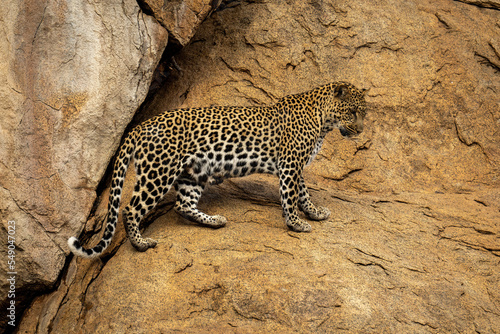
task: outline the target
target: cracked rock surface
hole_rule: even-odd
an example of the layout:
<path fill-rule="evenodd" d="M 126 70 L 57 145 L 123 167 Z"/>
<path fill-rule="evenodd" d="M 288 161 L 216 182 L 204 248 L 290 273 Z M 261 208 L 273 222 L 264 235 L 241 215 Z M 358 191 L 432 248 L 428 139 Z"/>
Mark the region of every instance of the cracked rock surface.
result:
<path fill-rule="evenodd" d="M 127 240 L 121 223 L 106 256 L 94 261 L 72 258 L 52 293 L 37 297 L 23 316 L 19 333 L 150 333 L 192 332 L 204 333 L 499 333 L 500 323 L 500 108 L 500 43 L 500 14 L 494 1 L 415 1 L 397 2 L 263 1 L 226 1 L 199 28 L 191 41 L 175 59 L 176 67 L 154 97 L 145 104 L 136 122 L 171 108 L 217 105 L 249 105 L 274 103 L 281 96 L 302 91 L 336 80 L 345 80 L 367 90 L 368 112 L 364 132 L 356 140 L 344 140 L 337 132 L 329 135 L 316 161 L 306 169 L 305 178 L 315 202 L 332 210 L 328 221 L 312 222 L 313 232 L 304 234 L 287 231 L 279 204 L 278 181 L 272 176 L 256 175 L 208 187 L 199 205 L 204 212 L 226 216 L 228 224 L 223 228 L 215 230 L 191 224 L 172 211 L 174 198 L 171 192 L 145 222 L 144 236 L 159 240 L 158 246 L 143 253 L 136 252 Z M 85 228 L 89 233 L 82 239 L 88 246 L 98 242 L 106 211 L 108 190 L 104 190 Z M 128 173 L 122 206 L 126 205 L 133 187 L 133 173 Z"/>

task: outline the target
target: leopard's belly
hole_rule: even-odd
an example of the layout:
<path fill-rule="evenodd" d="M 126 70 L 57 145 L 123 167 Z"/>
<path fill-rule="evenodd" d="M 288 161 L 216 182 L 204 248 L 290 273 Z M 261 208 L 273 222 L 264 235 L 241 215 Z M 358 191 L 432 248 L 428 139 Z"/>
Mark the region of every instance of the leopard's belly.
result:
<path fill-rule="evenodd" d="M 198 152 L 191 156 L 185 167 L 185 171 L 199 183 L 219 183 L 228 178 L 241 177 L 256 173 L 262 173 L 277 174 L 277 167 L 276 158 L 268 152 L 261 150 L 238 150 L 237 147 L 234 151 L 222 152 L 216 152 L 212 151 L 206 152 Z"/>

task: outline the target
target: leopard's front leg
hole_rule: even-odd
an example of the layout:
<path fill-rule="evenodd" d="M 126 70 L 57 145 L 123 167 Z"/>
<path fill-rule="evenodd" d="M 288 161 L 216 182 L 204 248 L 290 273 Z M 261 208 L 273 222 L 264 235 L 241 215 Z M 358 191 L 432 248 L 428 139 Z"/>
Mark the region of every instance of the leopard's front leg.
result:
<path fill-rule="evenodd" d="M 303 176 L 301 174 L 299 185 L 299 195 L 298 204 L 300 209 L 306 214 L 309 219 L 314 220 L 324 220 L 329 217 L 331 212 L 328 208 L 319 206 L 315 206 L 312 202 L 307 188 L 305 184 Z"/>
<path fill-rule="evenodd" d="M 280 190 L 281 200 L 287 226 L 292 230 L 298 232 L 307 232 L 311 231 L 311 225 L 299 218 L 297 211 L 299 196 L 299 188 L 301 175 L 301 171 L 298 171 L 296 167 L 291 164 L 293 166 L 284 166 L 279 168 Z"/>

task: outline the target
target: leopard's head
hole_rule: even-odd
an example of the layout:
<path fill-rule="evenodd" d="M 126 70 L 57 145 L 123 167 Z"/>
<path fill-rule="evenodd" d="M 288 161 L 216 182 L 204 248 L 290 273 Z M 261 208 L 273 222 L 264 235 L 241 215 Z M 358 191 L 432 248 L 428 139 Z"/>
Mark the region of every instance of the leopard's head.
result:
<path fill-rule="evenodd" d="M 342 82 L 339 82 L 330 84 L 328 98 L 324 107 L 325 111 L 325 120 L 324 129 L 328 131 L 338 127 L 343 137 L 350 137 L 358 134 L 363 131 L 363 120 L 366 114 L 366 104 L 363 91 L 348 83 Z"/>

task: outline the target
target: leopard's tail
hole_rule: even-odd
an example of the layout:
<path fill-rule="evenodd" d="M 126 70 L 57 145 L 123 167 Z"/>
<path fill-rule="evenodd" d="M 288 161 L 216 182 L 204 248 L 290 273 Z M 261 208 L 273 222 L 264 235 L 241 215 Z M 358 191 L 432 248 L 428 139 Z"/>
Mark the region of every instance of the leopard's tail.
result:
<path fill-rule="evenodd" d="M 78 256 L 89 258 L 94 258 L 100 256 L 110 244 L 116 230 L 123 184 L 128 166 L 135 150 L 137 131 L 132 131 L 126 138 L 124 143 L 121 147 L 117 158 L 115 162 L 109 198 L 107 224 L 102 239 L 97 245 L 90 249 L 87 249 L 81 246 L 80 241 L 75 237 L 70 237 L 68 240 L 68 245 L 71 252 Z"/>

